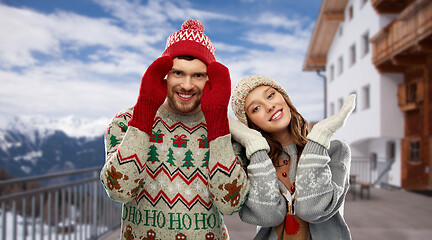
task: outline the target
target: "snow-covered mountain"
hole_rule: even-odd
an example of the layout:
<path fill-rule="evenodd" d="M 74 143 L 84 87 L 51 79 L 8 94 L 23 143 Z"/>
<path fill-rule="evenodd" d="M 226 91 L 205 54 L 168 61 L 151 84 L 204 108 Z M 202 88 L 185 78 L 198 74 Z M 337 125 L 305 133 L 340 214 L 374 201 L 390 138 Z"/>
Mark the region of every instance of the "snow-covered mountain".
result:
<path fill-rule="evenodd" d="M 20 116 L 7 119 L 3 118 L 0 123 L 0 167 L 4 167 L 6 171 L 16 177 L 22 177 L 40 175 L 52 172 L 57 172 L 91 167 L 102 166 L 104 162 L 104 154 L 103 135 L 105 130 L 109 123 L 109 119 L 82 119 L 72 116 L 55 119 L 42 116 Z"/>

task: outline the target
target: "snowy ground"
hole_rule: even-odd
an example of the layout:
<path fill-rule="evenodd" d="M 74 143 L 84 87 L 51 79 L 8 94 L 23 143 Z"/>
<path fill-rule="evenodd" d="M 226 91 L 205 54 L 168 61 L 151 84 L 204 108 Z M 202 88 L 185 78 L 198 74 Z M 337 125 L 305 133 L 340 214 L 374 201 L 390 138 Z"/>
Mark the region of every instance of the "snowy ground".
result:
<path fill-rule="evenodd" d="M 62 223 L 59 222 L 57 232 L 54 226 L 49 227 L 45 222 L 41 227 L 40 219 L 35 219 L 34 230 L 33 229 L 33 223 L 27 219 L 27 229 L 25 237 L 24 224 L 23 218 L 19 215 L 16 216 L 16 224 L 14 224 L 14 216 L 12 212 L 6 212 L 6 216 L 0 215 L 0 239 L 4 239 L 2 237 L 3 236 L 7 237 L 5 239 L 11 239 L 22 240 L 33 239 L 33 234 L 36 240 L 49 239 L 88 239 L 91 234 L 92 226 L 87 224 L 81 224 L 72 222 L 70 223 L 65 223 L 65 227 L 73 226 L 75 231 L 68 233 L 62 233 Z M 101 233 L 106 231 L 108 227 L 98 227 L 98 232 Z M 2 225 L 5 221 L 6 228 Z M 7 231 L 4 233 L 4 229 Z"/>

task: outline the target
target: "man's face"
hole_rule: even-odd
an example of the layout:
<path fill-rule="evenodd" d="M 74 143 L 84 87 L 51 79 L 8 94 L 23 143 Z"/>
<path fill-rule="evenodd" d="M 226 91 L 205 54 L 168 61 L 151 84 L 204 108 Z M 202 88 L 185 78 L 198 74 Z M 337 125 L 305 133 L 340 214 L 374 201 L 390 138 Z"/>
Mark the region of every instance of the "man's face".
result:
<path fill-rule="evenodd" d="M 167 101 L 165 101 L 164 106 L 168 111 L 180 114 L 187 115 L 194 114 L 200 111 L 200 101 L 204 87 L 208 79 L 207 70 L 207 66 L 200 60 L 196 59 L 189 61 L 188 60 L 175 58 L 173 61 L 173 66 L 167 76 Z"/>

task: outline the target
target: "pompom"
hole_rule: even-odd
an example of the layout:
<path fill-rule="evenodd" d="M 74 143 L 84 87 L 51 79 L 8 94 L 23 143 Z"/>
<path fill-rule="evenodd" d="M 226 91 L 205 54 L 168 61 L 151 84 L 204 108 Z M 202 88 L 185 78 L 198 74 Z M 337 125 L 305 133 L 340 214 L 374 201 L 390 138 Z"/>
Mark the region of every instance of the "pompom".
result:
<path fill-rule="evenodd" d="M 198 31 L 204 33 L 204 27 L 202 23 L 197 20 L 193 20 L 189 19 L 182 24 L 181 29 L 184 30 L 190 29 L 193 30 Z"/>

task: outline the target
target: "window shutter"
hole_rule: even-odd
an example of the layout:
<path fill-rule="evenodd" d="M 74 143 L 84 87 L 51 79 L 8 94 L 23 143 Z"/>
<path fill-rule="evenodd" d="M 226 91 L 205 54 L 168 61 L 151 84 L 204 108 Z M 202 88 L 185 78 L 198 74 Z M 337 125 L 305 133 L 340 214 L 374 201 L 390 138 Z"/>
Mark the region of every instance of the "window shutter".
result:
<path fill-rule="evenodd" d="M 405 84 L 402 84 L 398 85 L 398 104 L 401 108 L 402 107 L 406 105 L 406 86 Z"/>
<path fill-rule="evenodd" d="M 424 80 L 422 79 L 418 81 L 417 82 L 417 102 L 422 102 L 424 99 Z"/>

